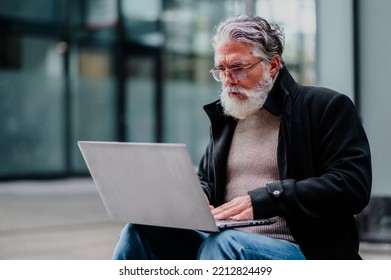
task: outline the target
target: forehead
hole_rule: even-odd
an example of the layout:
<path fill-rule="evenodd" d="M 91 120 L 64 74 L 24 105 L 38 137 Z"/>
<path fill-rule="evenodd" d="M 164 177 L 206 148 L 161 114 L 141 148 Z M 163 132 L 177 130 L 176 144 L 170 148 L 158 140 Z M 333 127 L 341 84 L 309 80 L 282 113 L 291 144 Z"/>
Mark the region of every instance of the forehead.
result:
<path fill-rule="evenodd" d="M 229 41 L 229 42 L 222 43 L 218 45 L 215 51 L 215 63 L 218 64 L 228 64 L 234 62 L 240 61 L 253 57 L 252 53 L 253 49 L 253 46 L 249 44 Z"/>

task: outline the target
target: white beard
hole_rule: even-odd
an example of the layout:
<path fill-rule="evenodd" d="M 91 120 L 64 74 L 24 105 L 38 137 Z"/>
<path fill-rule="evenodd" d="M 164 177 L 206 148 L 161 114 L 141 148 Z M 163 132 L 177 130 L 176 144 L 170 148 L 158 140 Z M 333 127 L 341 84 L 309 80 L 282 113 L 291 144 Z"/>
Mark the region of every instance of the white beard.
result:
<path fill-rule="evenodd" d="M 251 90 L 247 90 L 240 87 L 233 86 L 229 87 L 222 87 L 222 91 L 220 94 L 220 100 L 224 110 L 225 114 L 233 117 L 239 119 L 244 119 L 257 111 L 262 108 L 267 98 L 269 93 L 273 86 L 273 80 L 270 75 L 267 71 L 265 71 L 261 80 L 255 88 Z M 228 95 L 231 92 L 237 92 L 242 94 L 248 97 L 244 100 L 237 97 Z"/>

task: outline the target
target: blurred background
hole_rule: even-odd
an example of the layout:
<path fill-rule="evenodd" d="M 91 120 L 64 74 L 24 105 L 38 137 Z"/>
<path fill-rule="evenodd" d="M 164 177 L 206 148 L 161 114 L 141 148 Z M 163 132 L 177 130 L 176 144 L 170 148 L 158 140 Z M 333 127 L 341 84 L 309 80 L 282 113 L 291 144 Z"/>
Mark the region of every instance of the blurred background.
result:
<path fill-rule="evenodd" d="M 158 142 L 177 142 L 186 143 L 196 166 L 205 148 L 209 135 L 209 122 L 201 106 L 218 98 L 220 87 L 208 72 L 213 66 L 213 53 L 209 42 L 214 26 L 226 17 L 245 13 L 259 15 L 284 27 L 287 39 L 283 58 L 297 81 L 303 84 L 329 87 L 348 95 L 356 104 L 369 138 L 373 155 L 373 194 L 370 204 L 357 218 L 364 247 L 389 252 L 391 241 L 391 191 L 389 178 L 391 162 L 390 93 L 386 83 L 390 76 L 389 65 L 390 59 L 385 52 L 391 48 L 390 23 L 391 0 L 141 0 L 0 0 L 0 259 L 27 258 L 109 258 L 119 230 L 123 226 L 108 220 L 77 146 L 79 140 Z M 52 252 L 46 254 L 43 250 L 52 240 Z M 15 249 L 15 244 L 23 245 L 21 249 Z M 63 236 L 64 232 L 74 235 Z M 66 244 L 67 239 L 75 242 Z"/>

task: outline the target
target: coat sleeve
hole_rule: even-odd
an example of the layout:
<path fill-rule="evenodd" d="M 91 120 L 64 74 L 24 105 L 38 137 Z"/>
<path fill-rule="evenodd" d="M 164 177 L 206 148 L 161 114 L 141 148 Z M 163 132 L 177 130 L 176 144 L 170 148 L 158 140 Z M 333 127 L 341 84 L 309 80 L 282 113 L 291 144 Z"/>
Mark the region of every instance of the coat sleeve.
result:
<path fill-rule="evenodd" d="M 205 194 L 206 194 L 210 204 L 214 203 L 215 192 L 215 188 L 213 182 L 215 181 L 214 179 L 214 175 L 211 171 L 211 168 L 209 168 L 209 164 L 212 162 L 210 158 L 213 154 L 212 149 L 213 151 L 212 138 L 207 146 L 206 150 L 200 161 L 197 174 L 201 185 Z"/>
<path fill-rule="evenodd" d="M 292 177 L 266 185 L 266 187 L 258 188 L 249 193 L 252 200 L 255 218 L 263 218 L 279 216 L 289 219 L 305 218 L 312 219 L 344 218 L 359 213 L 369 202 L 371 187 L 371 165 L 370 150 L 368 140 L 355 107 L 349 98 L 343 95 L 337 94 L 322 107 L 316 122 L 317 130 L 319 174 L 307 178 L 299 179 Z M 296 147 L 290 147 L 293 151 Z"/>

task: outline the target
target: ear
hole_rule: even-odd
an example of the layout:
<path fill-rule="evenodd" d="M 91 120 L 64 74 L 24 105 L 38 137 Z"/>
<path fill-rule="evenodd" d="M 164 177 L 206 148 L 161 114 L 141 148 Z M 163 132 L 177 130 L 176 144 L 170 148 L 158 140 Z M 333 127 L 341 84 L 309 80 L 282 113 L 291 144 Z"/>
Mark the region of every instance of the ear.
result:
<path fill-rule="evenodd" d="M 281 62 L 281 58 L 278 56 L 274 56 L 270 62 L 270 74 L 273 79 L 279 71 L 280 69 Z"/>

